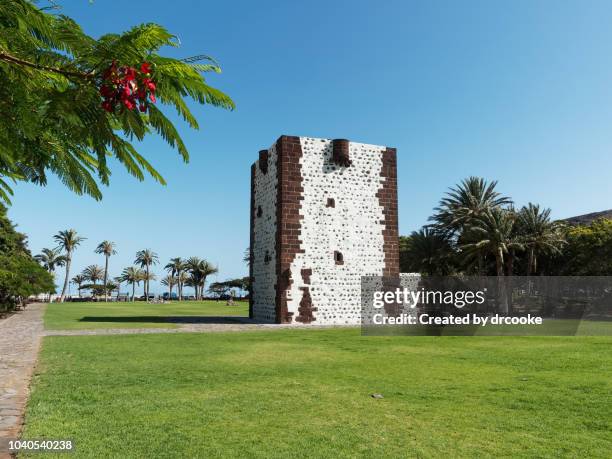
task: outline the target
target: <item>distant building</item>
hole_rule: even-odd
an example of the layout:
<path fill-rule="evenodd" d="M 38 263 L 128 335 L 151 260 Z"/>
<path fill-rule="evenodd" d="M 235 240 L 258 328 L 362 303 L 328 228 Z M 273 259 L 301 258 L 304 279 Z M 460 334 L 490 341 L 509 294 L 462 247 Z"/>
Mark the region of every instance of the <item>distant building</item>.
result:
<path fill-rule="evenodd" d="M 250 316 L 258 321 L 276 323 L 357 324 L 361 318 L 361 275 L 398 276 L 399 267 L 396 149 L 353 142 L 343 139 L 334 140 L 303 137 L 281 136 L 270 148 L 259 152 L 259 158 L 251 167 L 251 218 L 250 257 L 252 294 L 250 298 Z"/>

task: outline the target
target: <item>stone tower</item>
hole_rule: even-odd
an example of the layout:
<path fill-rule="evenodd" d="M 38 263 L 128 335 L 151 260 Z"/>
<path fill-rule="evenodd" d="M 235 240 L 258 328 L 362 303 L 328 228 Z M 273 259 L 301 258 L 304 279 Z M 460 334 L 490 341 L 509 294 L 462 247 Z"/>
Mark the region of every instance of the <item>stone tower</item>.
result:
<path fill-rule="evenodd" d="M 306 137 L 281 136 L 270 148 L 259 152 L 259 158 L 251 167 L 250 274 L 252 286 L 250 317 L 258 321 L 273 323 L 360 324 L 361 316 L 361 275 L 394 276 L 399 275 L 399 258 L 396 154 L 395 148 L 357 143 L 342 139 L 331 140 Z"/>

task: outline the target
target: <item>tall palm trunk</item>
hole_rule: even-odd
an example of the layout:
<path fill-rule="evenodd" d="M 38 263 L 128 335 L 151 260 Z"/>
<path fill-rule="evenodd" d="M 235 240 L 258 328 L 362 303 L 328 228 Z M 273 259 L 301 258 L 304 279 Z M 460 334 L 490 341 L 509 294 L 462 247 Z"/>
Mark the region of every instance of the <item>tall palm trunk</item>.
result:
<path fill-rule="evenodd" d="M 130 301 L 134 302 L 135 300 L 135 288 L 136 282 L 132 282 L 132 300 Z"/>
<path fill-rule="evenodd" d="M 513 269 L 515 257 L 515 253 L 513 249 L 511 249 L 508 254 L 506 261 L 506 275 L 508 276 L 512 276 L 513 274 Z"/>
<path fill-rule="evenodd" d="M 179 298 L 178 301 L 182 301 L 182 287 L 181 275 L 181 271 L 177 271 L 178 281 L 178 294 Z"/>
<path fill-rule="evenodd" d="M 147 301 L 148 303 L 149 297 L 149 265 L 147 262 L 146 267 L 146 271 L 147 277 L 145 280 L 144 290 L 145 296 L 145 301 Z"/>
<path fill-rule="evenodd" d="M 105 263 L 104 284 L 104 290 L 105 302 L 108 302 L 108 272 L 109 256 L 110 255 L 106 254 L 105 259 Z"/>
<path fill-rule="evenodd" d="M 530 275 L 535 272 L 534 265 L 535 256 L 534 249 L 533 247 L 530 247 L 528 255 L 528 261 L 527 274 Z"/>
<path fill-rule="evenodd" d="M 497 285 L 498 287 L 498 302 L 499 310 L 501 314 L 508 314 L 509 306 L 508 301 L 508 297 L 506 289 L 506 283 L 504 277 L 504 263 L 503 252 L 501 248 L 499 248 L 496 254 Z"/>
<path fill-rule="evenodd" d="M 497 276 L 504 276 L 503 264 L 504 264 L 503 256 L 503 252 L 501 248 L 497 250 L 496 257 L 496 266 Z"/>
<path fill-rule="evenodd" d="M 60 298 L 60 303 L 64 302 L 68 285 L 70 272 L 71 260 L 71 253 L 67 252 L 66 258 L 65 271 L 65 279 L 62 291 Z"/>

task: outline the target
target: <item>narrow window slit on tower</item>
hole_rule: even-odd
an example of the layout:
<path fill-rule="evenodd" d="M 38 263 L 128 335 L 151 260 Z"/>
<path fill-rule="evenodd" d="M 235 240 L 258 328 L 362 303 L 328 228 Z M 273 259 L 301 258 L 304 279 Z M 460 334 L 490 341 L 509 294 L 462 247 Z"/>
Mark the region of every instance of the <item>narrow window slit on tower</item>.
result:
<path fill-rule="evenodd" d="M 344 262 L 342 253 L 338 251 L 334 251 L 334 260 L 336 265 L 343 265 Z"/>
<path fill-rule="evenodd" d="M 258 206 L 257 215 L 257 217 L 261 217 L 262 215 L 262 210 L 261 206 Z"/>
<path fill-rule="evenodd" d="M 327 198 L 327 200 L 326 207 L 331 208 L 335 208 L 335 202 L 334 198 Z"/>

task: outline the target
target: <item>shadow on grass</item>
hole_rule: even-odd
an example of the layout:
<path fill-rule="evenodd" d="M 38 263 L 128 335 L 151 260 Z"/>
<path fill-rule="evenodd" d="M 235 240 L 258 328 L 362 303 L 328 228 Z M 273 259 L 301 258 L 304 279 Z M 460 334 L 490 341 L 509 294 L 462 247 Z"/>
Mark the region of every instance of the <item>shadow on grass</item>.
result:
<path fill-rule="evenodd" d="M 163 323 L 186 324 L 225 324 L 248 323 L 256 323 L 245 316 L 179 316 L 175 317 L 171 316 L 167 317 L 157 316 L 126 316 L 122 317 L 112 316 L 88 316 L 80 318 L 78 322 L 93 322 L 116 323 Z"/>

